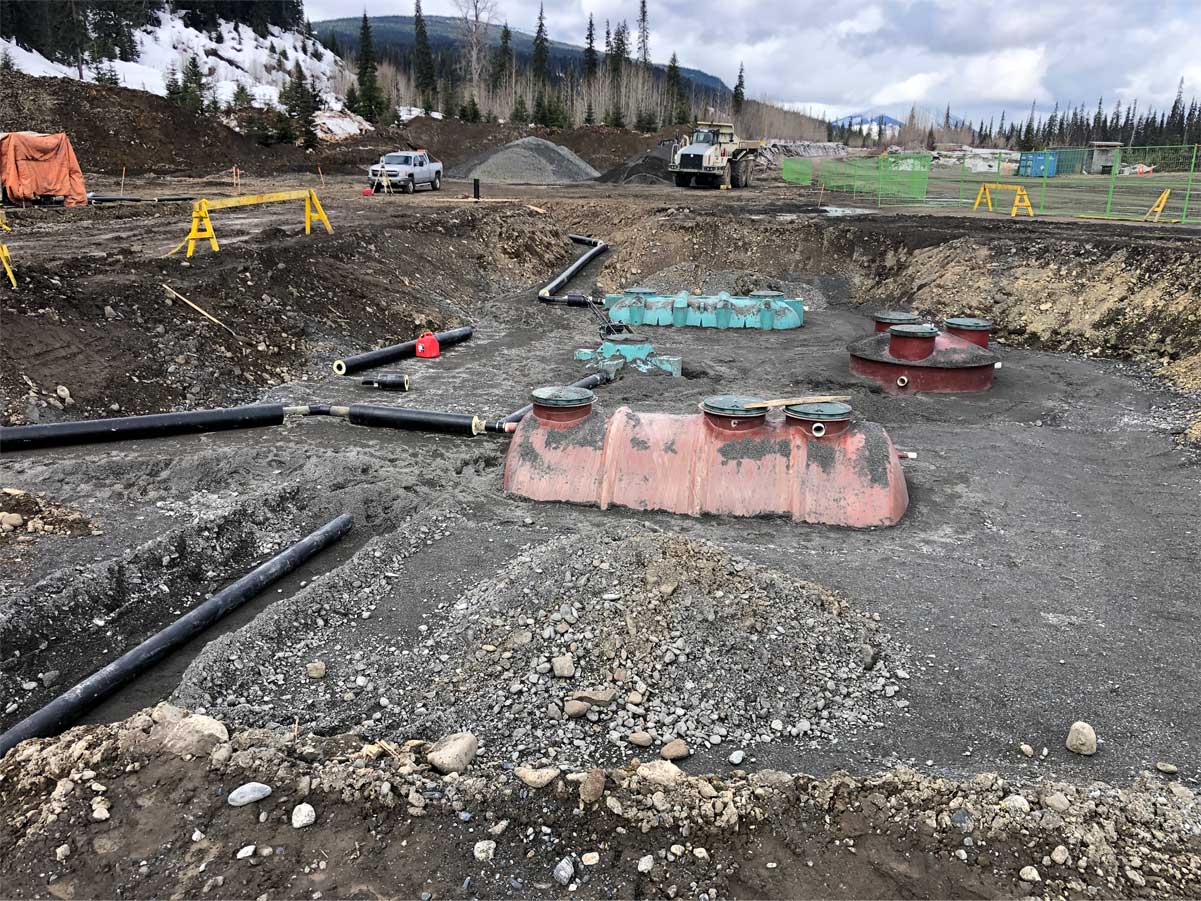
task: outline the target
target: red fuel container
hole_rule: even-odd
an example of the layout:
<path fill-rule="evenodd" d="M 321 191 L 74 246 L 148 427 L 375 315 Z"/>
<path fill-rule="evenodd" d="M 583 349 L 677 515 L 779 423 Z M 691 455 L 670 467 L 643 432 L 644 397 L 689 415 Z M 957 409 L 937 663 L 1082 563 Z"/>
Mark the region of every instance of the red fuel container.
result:
<path fill-rule="evenodd" d="M 415 349 L 415 356 L 422 358 L 436 358 L 440 356 L 440 348 L 438 340 L 434 333 L 427 331 L 418 337 Z"/>

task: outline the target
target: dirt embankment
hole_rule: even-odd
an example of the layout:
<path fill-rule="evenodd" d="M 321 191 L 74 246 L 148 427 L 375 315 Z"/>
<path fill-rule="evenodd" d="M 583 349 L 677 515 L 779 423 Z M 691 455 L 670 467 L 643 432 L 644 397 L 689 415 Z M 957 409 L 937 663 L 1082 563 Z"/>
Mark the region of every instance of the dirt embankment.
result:
<path fill-rule="evenodd" d="M 426 329 L 438 330 L 464 323 L 481 295 L 537 281 L 572 251 L 564 234 L 546 218 L 523 208 L 404 211 L 404 227 L 382 235 L 370 217 L 395 215 L 395 205 L 364 203 L 353 212 L 329 206 L 336 233 L 307 236 L 274 206 L 258 220 L 214 217 L 222 247 L 215 255 L 205 245 L 189 263 L 180 252 L 164 260 L 159 256 L 186 232 L 186 206 L 91 208 L 79 211 L 21 211 L 12 217 L 21 234 L 20 289 L 3 294 L 4 353 L 0 361 L 0 394 L 6 424 L 209 407 L 253 401 L 270 388 L 325 366 L 336 356 L 410 339 Z M 229 326 L 233 333 L 215 325 L 177 299 L 166 296 L 164 283 Z M 58 245 L 64 225 L 75 235 L 87 229 L 98 239 L 91 252 L 74 242 Z M 269 222 L 290 222 L 287 230 Z"/>
<path fill-rule="evenodd" d="M 900 769 L 864 779 L 838 774 L 823 780 L 771 771 L 693 777 L 664 760 L 588 771 L 524 770 L 476 757 L 470 741 L 460 754 L 433 755 L 427 742 L 368 743 L 350 734 L 328 737 L 231 730 L 220 721 L 164 704 L 115 725 L 79 727 L 57 739 L 28 743 L 0 763 L 0 801 L 9 813 L 0 827 L 0 850 L 6 862 L 6 893 L 14 897 L 122 896 L 379 896 L 710 897 L 978 897 L 1022 894 L 1193 897 L 1201 890 L 1201 856 L 1189 836 L 1197 829 L 1198 804 L 1191 789 L 1148 776 L 1122 791 L 1097 783 L 1085 790 L 1066 784 L 1012 785 L 990 773 L 961 784 Z"/>
<path fill-rule="evenodd" d="M 765 272 L 820 271 L 844 274 L 852 280 L 856 301 L 881 306 L 909 306 L 933 318 L 971 314 L 992 319 L 1002 340 L 1034 347 L 1136 361 L 1188 391 L 1201 389 L 1201 277 L 1195 233 L 1189 230 L 1155 230 L 1111 224 L 1085 226 L 1047 223 L 1025 226 L 949 218 L 873 217 L 834 220 L 792 219 L 787 215 L 725 216 L 672 207 L 644 217 L 621 216 L 613 204 L 561 210 L 569 226 L 605 234 L 616 247 L 598 282 L 605 291 L 631 285 L 667 265 L 705 258 L 713 268 L 749 268 Z"/>

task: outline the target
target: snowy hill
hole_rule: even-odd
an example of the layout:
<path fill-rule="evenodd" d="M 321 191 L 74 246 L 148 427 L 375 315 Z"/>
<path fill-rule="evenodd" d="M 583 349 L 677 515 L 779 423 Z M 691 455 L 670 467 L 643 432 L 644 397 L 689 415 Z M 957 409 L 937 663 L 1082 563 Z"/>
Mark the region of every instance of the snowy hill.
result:
<path fill-rule="evenodd" d="M 121 86 L 165 96 L 169 71 L 181 72 L 190 57 L 198 59 L 208 88 L 220 104 L 228 104 L 240 84 L 247 88 L 256 107 L 279 107 L 281 90 L 287 83 L 293 66 L 299 61 L 303 73 L 313 80 L 327 108 L 317 114 L 318 131 L 324 137 L 335 140 L 373 130 L 369 123 L 345 109 L 339 95 L 341 87 L 352 79 L 343 61 L 315 41 L 298 32 L 268 26 L 268 35 L 262 38 L 246 25 L 220 22 L 220 41 L 211 34 L 187 27 L 179 15 L 160 12 L 158 23 L 135 32 L 138 59 L 132 63 L 116 59 L 83 66 L 82 81 L 97 82 L 97 68 L 111 68 Z M 0 55 L 7 53 L 17 69 L 31 75 L 80 79 L 78 68 L 51 61 L 8 40 L 0 39 Z"/>

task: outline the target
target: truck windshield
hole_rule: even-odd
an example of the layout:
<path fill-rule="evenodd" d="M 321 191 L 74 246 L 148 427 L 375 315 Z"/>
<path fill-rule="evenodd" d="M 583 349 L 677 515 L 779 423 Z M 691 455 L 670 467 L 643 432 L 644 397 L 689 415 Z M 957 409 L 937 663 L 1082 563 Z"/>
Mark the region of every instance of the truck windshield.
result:
<path fill-rule="evenodd" d="M 717 138 L 716 133 L 709 131 L 698 131 L 693 133 L 691 143 L 698 144 L 713 144 L 717 143 Z"/>
<path fill-rule="evenodd" d="M 383 162 L 387 165 L 393 165 L 406 166 L 411 165 L 412 159 L 411 155 L 407 154 L 386 154 Z"/>

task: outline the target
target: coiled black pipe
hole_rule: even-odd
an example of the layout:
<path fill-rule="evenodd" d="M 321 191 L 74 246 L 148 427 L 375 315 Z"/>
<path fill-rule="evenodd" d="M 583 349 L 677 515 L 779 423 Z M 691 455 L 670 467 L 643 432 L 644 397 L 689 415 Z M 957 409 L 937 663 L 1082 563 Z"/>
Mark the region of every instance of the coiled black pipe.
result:
<path fill-rule="evenodd" d="M 136 676 L 315 555 L 344 536 L 353 525 L 353 516 L 343 513 L 286 550 L 268 560 L 179 619 L 75 686 L 0 736 L 0 758 L 25 739 L 56 735 L 122 685 Z"/>
<path fill-rule="evenodd" d="M 570 240 L 576 243 L 589 245 L 590 249 L 570 265 L 538 292 L 539 299 L 551 298 L 569 282 L 581 269 L 594 259 L 608 250 L 608 245 L 599 239 L 580 235 L 569 235 Z"/>
<path fill-rule="evenodd" d="M 417 339 L 352 356 L 347 358 L 335 360 L 332 367 L 335 374 L 343 375 L 402 359 L 415 356 Z M 468 340 L 474 332 L 473 326 L 468 325 L 456 329 L 434 334 L 441 348 Z"/>
<path fill-rule="evenodd" d="M 263 404 L 201 411 L 195 411 L 8 427 L 0 427 L 0 452 L 86 443 L 140 439 L 179 434 L 262 427 L 283 424 L 286 408 L 279 404 Z"/>
<path fill-rule="evenodd" d="M 571 383 L 570 387 L 589 388 L 594 388 L 612 381 L 612 376 L 607 372 L 602 370 Z M 532 411 L 533 404 L 526 405 L 498 421 L 503 424 L 516 424 Z"/>
<path fill-rule="evenodd" d="M 355 425 L 419 431 L 432 431 L 475 436 L 487 432 L 505 433 L 513 430 L 500 421 L 488 421 L 473 415 L 364 404 L 356 404 L 346 407 L 332 407 L 332 413 L 336 416 L 342 416 Z"/>

